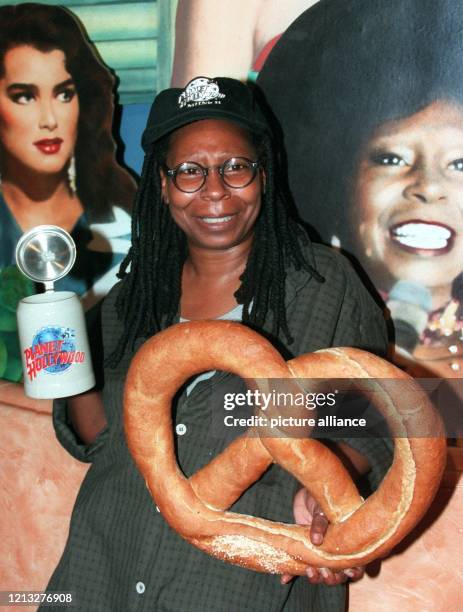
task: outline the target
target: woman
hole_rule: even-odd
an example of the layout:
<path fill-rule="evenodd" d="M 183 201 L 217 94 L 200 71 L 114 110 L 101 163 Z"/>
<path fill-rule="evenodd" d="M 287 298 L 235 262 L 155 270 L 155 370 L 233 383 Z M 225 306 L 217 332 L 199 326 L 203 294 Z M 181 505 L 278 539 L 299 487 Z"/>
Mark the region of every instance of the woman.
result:
<path fill-rule="evenodd" d="M 57 7 L 29 3 L 0 7 L 0 188 L 0 269 L 2 273 L 2 345 L 8 345 L 10 354 L 5 370 L 0 375 L 16 381 L 20 376 L 15 330 L 12 320 L 17 302 L 26 292 L 33 293 L 33 287 L 23 288 L 20 276 L 13 267 L 15 247 L 20 235 L 37 224 L 57 224 L 70 232 L 77 244 L 78 260 L 69 276 L 56 284 L 57 288 L 73 290 L 82 295 L 87 309 L 108 291 L 115 279 L 115 267 L 126 253 L 130 219 L 128 213 L 135 188 L 133 178 L 115 161 L 115 145 L 111 133 L 113 114 L 113 95 L 114 79 L 97 57 L 77 22 L 67 10 Z"/>
<path fill-rule="evenodd" d="M 241 320 L 265 334 L 288 357 L 332 345 L 352 345 L 382 352 L 386 342 L 383 316 L 343 258 L 328 249 L 311 244 L 303 228 L 289 215 L 281 191 L 269 129 L 248 87 L 233 79 L 200 77 L 192 80 L 185 89 L 170 89 L 160 93 L 153 104 L 142 142 L 146 153 L 141 182 L 134 209 L 132 247 L 121 269 L 131 269 L 105 300 L 102 313 L 104 351 L 107 363 L 102 397 L 96 392 L 54 404 L 54 424 L 60 442 L 79 460 L 93 462 L 76 502 L 67 547 L 48 588 L 75 592 L 77 609 L 145 610 L 344 610 L 344 580 L 362 576 L 360 567 L 336 573 L 308 568 L 309 581 L 299 579 L 285 587 L 277 578 L 226 565 L 199 552 L 171 531 L 157 511 L 129 455 L 122 428 L 122 392 L 127 369 L 136 348 L 148 337 L 180 319 L 224 318 Z M 175 408 L 178 460 L 187 476 L 226 446 L 226 435 L 215 438 L 209 435 L 214 399 L 243 384 L 230 374 L 214 372 L 198 378 L 180 392 Z M 232 506 L 237 511 L 292 522 L 292 502 L 298 486 L 281 468 L 273 467 Z M 340 444 L 340 453 L 361 472 L 369 470 L 376 485 L 390 459 L 388 447 L 379 441 L 356 440 Z M 305 490 L 300 491 L 294 499 L 296 519 L 312 525 L 312 540 L 320 545 L 327 522 Z"/>
<path fill-rule="evenodd" d="M 288 151 L 289 182 L 301 215 L 312 224 L 325 241 L 341 247 L 355 256 L 389 306 L 395 327 L 399 359 L 407 359 L 412 371 L 422 376 L 428 371 L 443 377 L 461 377 L 463 348 L 462 270 L 463 246 L 463 203 L 461 199 L 463 146 L 463 85 L 461 30 L 463 26 L 463 11 L 449 0 L 416 3 L 410 0 L 389 2 L 356 0 L 348 4 L 335 0 L 326 0 L 302 15 L 282 37 L 258 79 L 281 126 Z"/>

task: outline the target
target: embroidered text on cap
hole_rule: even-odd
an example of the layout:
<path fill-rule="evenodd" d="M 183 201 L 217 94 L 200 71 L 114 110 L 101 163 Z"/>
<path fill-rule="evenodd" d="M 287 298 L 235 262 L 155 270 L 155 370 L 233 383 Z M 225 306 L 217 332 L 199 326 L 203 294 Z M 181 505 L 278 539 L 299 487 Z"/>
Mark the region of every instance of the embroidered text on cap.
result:
<path fill-rule="evenodd" d="M 179 108 L 198 106 L 202 104 L 220 104 L 221 99 L 225 98 L 225 94 L 220 92 L 218 84 L 211 79 L 204 77 L 197 77 L 191 81 L 180 95 L 178 99 Z"/>

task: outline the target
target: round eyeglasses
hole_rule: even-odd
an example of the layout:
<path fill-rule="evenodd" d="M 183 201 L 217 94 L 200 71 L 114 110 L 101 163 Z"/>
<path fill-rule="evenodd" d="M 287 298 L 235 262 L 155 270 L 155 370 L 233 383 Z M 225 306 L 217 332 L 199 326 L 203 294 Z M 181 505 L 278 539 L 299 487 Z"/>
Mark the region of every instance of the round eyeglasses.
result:
<path fill-rule="evenodd" d="M 184 193 L 193 193 L 201 189 L 205 183 L 210 170 L 217 169 L 219 174 L 225 185 L 232 188 L 239 189 L 248 186 L 255 178 L 259 165 L 259 161 L 252 161 L 243 157 L 235 157 L 228 159 L 218 166 L 205 167 L 196 162 L 185 161 L 172 169 L 166 168 L 166 173 L 172 180 L 175 186 Z"/>

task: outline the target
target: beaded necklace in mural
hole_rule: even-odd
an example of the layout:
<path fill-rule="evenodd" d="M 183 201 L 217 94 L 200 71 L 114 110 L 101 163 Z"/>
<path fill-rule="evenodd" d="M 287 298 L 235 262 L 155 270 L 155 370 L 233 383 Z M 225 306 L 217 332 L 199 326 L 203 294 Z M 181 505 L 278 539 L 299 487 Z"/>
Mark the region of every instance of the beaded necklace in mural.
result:
<path fill-rule="evenodd" d="M 445 306 L 430 313 L 427 326 L 422 335 L 422 344 L 429 354 L 428 359 L 432 359 L 431 355 L 431 351 L 436 353 L 436 359 L 447 359 L 449 368 L 456 376 L 463 376 L 463 370 L 463 272 L 452 282 L 452 296 L 449 302 Z M 453 374 L 449 371 L 449 376 Z"/>

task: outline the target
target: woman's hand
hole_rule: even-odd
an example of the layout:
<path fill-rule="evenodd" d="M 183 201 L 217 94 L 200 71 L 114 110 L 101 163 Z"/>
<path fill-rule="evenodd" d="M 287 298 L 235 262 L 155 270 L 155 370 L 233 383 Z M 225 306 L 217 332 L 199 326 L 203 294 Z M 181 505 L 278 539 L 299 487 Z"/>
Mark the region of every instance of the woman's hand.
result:
<path fill-rule="evenodd" d="M 68 405 L 68 413 L 75 431 L 83 443 L 88 444 L 92 444 L 95 440 L 98 434 L 107 426 L 107 422 L 104 410 L 101 392 L 93 390 L 75 396 L 69 397 L 67 401 Z"/>
<path fill-rule="evenodd" d="M 318 546 L 322 544 L 329 523 L 323 512 L 317 502 L 309 493 L 307 489 L 301 488 L 297 493 L 294 499 L 293 510 L 296 523 L 298 524 L 311 526 L 310 533 L 311 542 Z M 364 575 L 364 567 L 359 567 L 349 568 L 344 570 L 336 571 L 326 568 L 317 568 L 309 565 L 306 569 L 307 578 L 311 584 L 324 584 L 332 586 L 343 583 L 349 579 L 353 581 L 359 580 Z M 286 584 L 291 581 L 294 576 L 287 574 L 281 575 L 281 584 Z"/>

